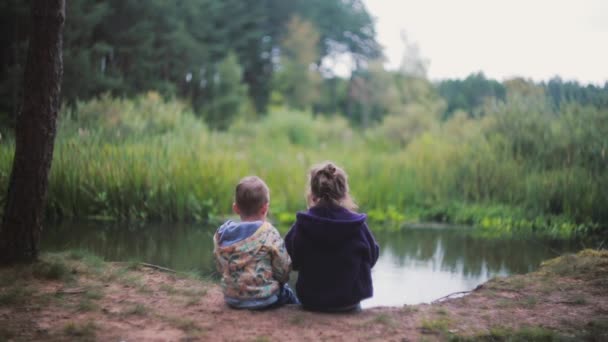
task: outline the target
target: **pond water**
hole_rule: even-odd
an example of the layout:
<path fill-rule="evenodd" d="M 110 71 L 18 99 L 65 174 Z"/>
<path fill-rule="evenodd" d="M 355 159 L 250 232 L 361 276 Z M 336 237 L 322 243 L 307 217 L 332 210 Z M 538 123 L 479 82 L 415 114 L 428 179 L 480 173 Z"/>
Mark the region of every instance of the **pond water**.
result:
<path fill-rule="evenodd" d="M 573 242 L 542 239 L 537 237 L 488 239 L 480 237 L 465 228 L 426 228 L 422 227 L 395 233 L 374 233 L 381 248 L 379 260 L 373 270 L 374 296 L 361 304 L 365 307 L 426 303 L 455 292 L 470 290 L 493 277 L 526 273 L 537 269 L 541 261 L 551 258 L 563 253 L 576 250 L 578 245 Z M 105 225 L 97 223 L 73 223 L 47 227 L 43 234 L 42 251 L 60 251 L 70 249 L 82 249 L 103 257 L 108 261 L 142 261 L 183 271 L 193 271 L 206 275 L 214 275 L 213 248 L 212 239 L 214 228 L 200 225 L 185 225 L 163 224 L 140 226 L 129 226 Z"/>

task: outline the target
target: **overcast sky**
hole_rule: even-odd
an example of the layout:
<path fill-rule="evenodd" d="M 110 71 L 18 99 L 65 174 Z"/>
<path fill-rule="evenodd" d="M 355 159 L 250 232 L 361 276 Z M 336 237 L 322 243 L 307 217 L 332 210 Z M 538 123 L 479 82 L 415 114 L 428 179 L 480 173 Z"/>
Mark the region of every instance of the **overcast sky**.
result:
<path fill-rule="evenodd" d="M 546 80 L 557 74 L 564 79 L 601 84 L 608 80 L 608 0 L 406 0 L 363 0 L 370 12 L 376 19 L 376 26 L 379 42 L 384 46 L 389 66 L 396 67 L 400 64 L 404 50 L 400 31 L 406 32 L 409 41 L 417 43 L 423 56 L 430 60 L 428 74 L 431 79 L 464 77 L 472 72 L 483 71 L 487 76 L 501 80 L 515 76 L 521 76 L 538 80 Z"/>

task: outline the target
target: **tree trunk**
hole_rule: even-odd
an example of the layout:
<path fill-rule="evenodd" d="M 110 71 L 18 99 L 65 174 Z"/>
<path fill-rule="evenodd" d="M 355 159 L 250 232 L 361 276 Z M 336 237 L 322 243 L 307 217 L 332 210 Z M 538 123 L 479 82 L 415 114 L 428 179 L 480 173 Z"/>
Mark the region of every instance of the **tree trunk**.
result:
<path fill-rule="evenodd" d="M 15 153 L 2 225 L 0 229 L 0 263 L 5 265 L 22 262 L 31 262 L 37 260 L 48 182 L 48 177 L 51 165 L 56 129 L 56 119 L 60 104 L 60 88 L 63 70 L 62 53 L 62 31 L 65 18 L 65 0 L 34 0 L 31 4 L 32 29 L 24 75 L 24 87 L 22 111 L 18 116 L 15 133 L 16 139 Z"/>

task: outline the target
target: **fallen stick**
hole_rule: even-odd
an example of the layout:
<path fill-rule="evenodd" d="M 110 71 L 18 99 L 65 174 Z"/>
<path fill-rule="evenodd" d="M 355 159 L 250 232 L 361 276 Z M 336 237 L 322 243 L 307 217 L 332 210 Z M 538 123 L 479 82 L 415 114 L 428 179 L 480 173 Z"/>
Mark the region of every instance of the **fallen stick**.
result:
<path fill-rule="evenodd" d="M 78 294 L 87 292 L 83 289 L 79 288 L 74 288 L 76 289 L 57 290 L 55 294 L 57 295 L 64 294 Z"/>
<path fill-rule="evenodd" d="M 165 272 L 173 273 L 177 273 L 177 271 L 171 269 L 156 265 L 142 262 L 140 262 L 139 265 L 142 265 L 140 266 L 151 268 Z"/>
<path fill-rule="evenodd" d="M 450 298 L 451 297 L 456 295 L 465 294 L 472 292 L 472 290 L 470 291 L 461 291 L 452 293 L 435 300 L 430 303 L 433 304 L 434 304 Z"/>
<path fill-rule="evenodd" d="M 431 304 L 434 304 L 450 298 L 451 297 L 457 295 L 462 295 L 470 293 L 478 290 L 482 288 L 483 287 L 483 283 L 482 285 L 479 285 L 472 290 L 466 291 L 462 291 L 451 293 L 438 299 L 432 301 Z"/>

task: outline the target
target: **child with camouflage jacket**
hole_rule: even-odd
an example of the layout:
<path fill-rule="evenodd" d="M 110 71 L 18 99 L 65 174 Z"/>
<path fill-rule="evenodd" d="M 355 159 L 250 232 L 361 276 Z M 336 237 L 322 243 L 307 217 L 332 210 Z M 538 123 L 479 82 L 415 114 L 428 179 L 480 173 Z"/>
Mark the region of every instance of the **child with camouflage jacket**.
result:
<path fill-rule="evenodd" d="M 242 179 L 236 187 L 233 211 L 241 217 L 241 222 L 227 221 L 218 229 L 214 236 L 214 255 L 218 271 L 222 276 L 221 283 L 225 301 L 230 307 L 240 309 L 264 309 L 277 307 L 287 304 L 299 304 L 298 300 L 293 292 L 287 285 L 291 268 L 291 260 L 285 248 L 284 242 L 277 230 L 266 220 L 269 204 L 269 188 L 259 177 L 251 176 Z"/>

